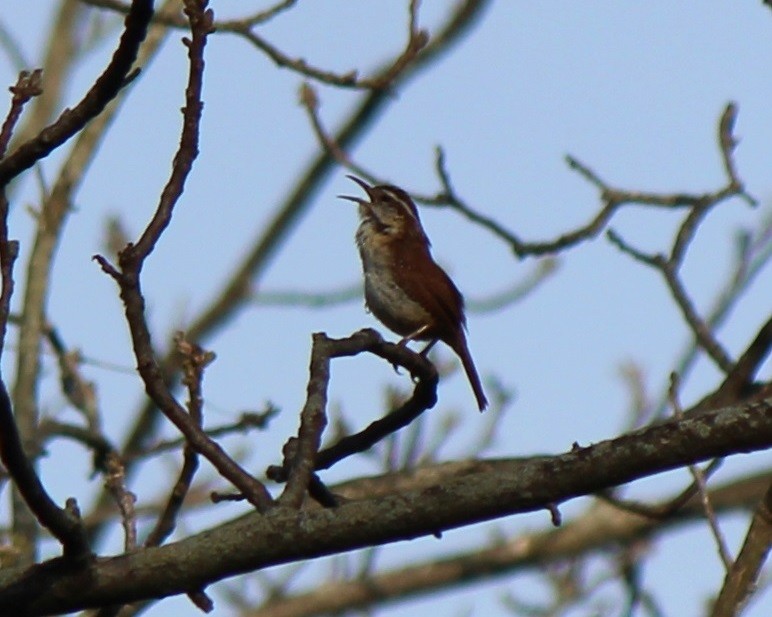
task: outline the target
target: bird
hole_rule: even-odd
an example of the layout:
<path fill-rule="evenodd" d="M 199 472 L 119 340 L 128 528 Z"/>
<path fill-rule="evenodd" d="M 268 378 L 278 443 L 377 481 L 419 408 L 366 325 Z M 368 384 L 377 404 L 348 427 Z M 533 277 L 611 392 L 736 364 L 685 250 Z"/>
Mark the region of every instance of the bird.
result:
<path fill-rule="evenodd" d="M 421 224 L 417 208 L 408 193 L 397 186 L 389 184 L 370 185 L 356 176 L 349 175 L 366 193 L 367 199 L 346 195 L 338 197 L 358 204 L 359 225 L 355 236 L 363 268 L 365 303 L 370 312 L 389 329 L 403 337 L 398 344 L 404 345 L 411 341 L 429 341 L 420 354 L 425 355 L 439 340 L 448 345 L 460 359 L 474 394 L 479 410 L 483 411 L 489 405 L 467 343 L 463 296 L 446 272 L 435 262 L 431 254 L 431 244 Z"/>

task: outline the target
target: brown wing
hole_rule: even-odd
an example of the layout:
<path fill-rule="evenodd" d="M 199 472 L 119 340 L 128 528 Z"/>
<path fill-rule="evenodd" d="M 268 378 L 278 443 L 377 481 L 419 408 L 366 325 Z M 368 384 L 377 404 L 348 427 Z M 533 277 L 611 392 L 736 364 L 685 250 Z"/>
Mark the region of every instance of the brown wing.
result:
<path fill-rule="evenodd" d="M 479 376 L 468 348 L 464 331 L 465 321 L 463 296 L 443 269 L 433 261 L 427 248 L 426 258 L 419 261 L 421 270 L 414 267 L 410 276 L 405 277 L 409 282 L 423 281 L 423 284 L 413 283 L 408 293 L 434 317 L 434 321 L 420 339 L 440 339 L 455 351 L 461 360 L 465 372 L 471 385 L 480 411 L 484 410 L 488 405 Z M 409 267 L 406 263 L 405 268 Z"/>
<path fill-rule="evenodd" d="M 456 339 L 457 330 L 465 325 L 463 296 L 446 273 L 432 258 L 427 247 L 410 246 L 410 251 L 421 250 L 425 258 L 419 259 L 399 260 L 399 266 L 403 271 L 406 291 L 434 317 L 434 323 L 428 324 L 430 328 L 422 338 L 438 338 L 447 343 Z"/>

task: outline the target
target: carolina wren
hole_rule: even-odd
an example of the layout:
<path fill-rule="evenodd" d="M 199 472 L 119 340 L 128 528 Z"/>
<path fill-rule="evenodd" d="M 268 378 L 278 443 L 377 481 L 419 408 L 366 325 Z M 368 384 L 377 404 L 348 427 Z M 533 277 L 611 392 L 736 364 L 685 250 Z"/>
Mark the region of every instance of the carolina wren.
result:
<path fill-rule="evenodd" d="M 348 196 L 340 197 L 357 203 L 360 223 L 355 236 L 362 262 L 365 282 L 365 298 L 368 309 L 387 327 L 403 337 L 399 344 L 405 344 L 412 340 L 429 340 L 428 344 L 421 353 L 425 354 L 439 339 L 451 347 L 460 359 L 475 395 L 480 412 L 484 410 L 488 403 L 466 342 L 465 329 L 464 301 L 461 293 L 446 273 L 433 259 L 430 252 L 430 242 L 422 227 L 416 206 L 406 192 L 392 184 L 371 186 L 357 177 L 347 176 L 363 188 L 369 200 Z"/>

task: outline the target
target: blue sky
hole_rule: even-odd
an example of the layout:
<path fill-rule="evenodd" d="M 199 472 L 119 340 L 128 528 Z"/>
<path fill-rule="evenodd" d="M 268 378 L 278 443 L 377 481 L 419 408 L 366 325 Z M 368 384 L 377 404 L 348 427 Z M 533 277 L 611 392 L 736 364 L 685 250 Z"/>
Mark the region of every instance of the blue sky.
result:
<path fill-rule="evenodd" d="M 715 137 L 718 117 L 729 100 L 739 104 L 737 160 L 741 177 L 762 205 L 754 211 L 738 199 L 719 206 L 704 225 L 683 272 L 698 308 L 706 308 L 728 274 L 734 232 L 757 224 L 769 212 L 772 81 L 765 67 L 772 54 L 772 13 L 759 2 L 497 2 L 470 35 L 439 67 L 410 82 L 352 156 L 378 175 L 411 190 L 429 194 L 440 187 L 433 169 L 434 147 L 442 145 L 457 191 L 475 207 L 528 240 L 549 239 L 586 221 L 598 208 L 597 192 L 563 163 L 570 152 L 620 189 L 709 192 L 725 183 Z M 621 363 L 632 360 L 644 369 L 652 392 L 658 394 L 689 334 L 660 277 L 621 254 L 601 237 L 562 255 L 559 273 L 525 301 L 494 314 L 469 314 L 469 343 L 479 370 L 517 391 L 517 400 L 503 421 L 491 456 L 518 456 L 563 450 L 613 436 L 627 425 L 628 395 L 618 374 Z M 318 147 L 297 95 L 302 78 L 273 64 L 240 38 L 225 34 L 212 37 L 208 46 L 201 151 L 171 227 L 147 266 L 144 280 L 150 318 L 159 341 L 173 328 L 184 328 L 215 292 L 224 275 L 239 261 Z M 102 248 L 104 221 L 115 213 L 137 234 L 153 211 L 178 140 L 186 55 L 176 33 L 133 88 L 80 192 L 60 250 L 48 312 L 67 340 L 88 356 L 130 368 L 133 364 L 115 286 L 89 259 Z M 251 307 L 207 344 L 219 357 L 206 374 L 207 418 L 213 425 L 228 421 L 237 411 L 271 400 L 284 409 L 268 435 L 254 436 L 256 470 L 274 461 L 279 444 L 295 429 L 304 394 L 311 332 L 342 336 L 375 323 L 359 301 L 326 310 Z M 289 54 L 334 70 L 370 69 L 403 45 L 406 10 L 401 2 L 322 0 L 303 3 L 259 32 Z M 259 289 L 324 291 L 356 283 L 360 267 L 353 240 L 357 222 L 354 207 L 335 196 L 353 190 L 343 170 L 337 170 L 259 281 Z M 526 277 L 535 262 L 515 260 L 505 245 L 451 211 L 421 211 L 436 256 L 470 300 L 483 299 Z M 722 578 L 719 559 L 705 528 L 681 532 L 657 546 L 646 570 L 645 588 L 655 590 L 667 615 L 695 615 Z M 388 365 L 361 357 L 335 363 L 330 398 L 355 422 L 365 423 L 378 411 L 383 383 L 408 387 L 407 377 L 394 375 Z M 764 271 L 718 336 L 732 353 L 742 350 L 768 315 L 772 272 Z M 137 377 L 93 367 L 108 430 L 117 439 L 142 395 Z M 654 251 L 668 248 L 676 220 L 671 214 L 637 207 L 622 212 L 611 225 L 637 246 Z M 441 385 L 438 415 L 456 409 L 463 432 L 440 453 L 447 458 L 464 454 L 481 422 L 461 373 Z M 9 3 L 2 16 L 33 63 L 41 57 L 40 47 L 53 2 Z M 518 577 L 489 586 L 492 593 L 454 592 L 438 608 L 449 615 L 468 605 L 477 614 L 506 614 L 494 600 L 503 588 L 529 594 L 533 588 Z M 43 466 L 60 498 L 79 492 L 90 460 L 73 447 L 57 446 L 49 458 L 65 455 L 77 471 L 63 476 Z M 37 189 L 30 180 L 21 187 L 11 223 L 13 235 L 22 241 L 21 272 L 33 229 L 24 205 L 36 203 Z M 357 101 L 360 94 L 317 85 L 323 121 L 332 128 Z M 84 62 L 67 90 L 66 104 L 74 103 L 104 65 L 115 44 L 111 39 Z M 703 360 L 682 388 L 685 404 L 703 395 L 719 378 L 714 366 Z M 655 495 L 664 483 L 675 491 L 690 480 L 684 471 L 633 486 L 635 496 Z M 69 414 L 56 388 L 51 361 L 42 398 L 46 412 Z M 237 16 L 261 6 L 251 2 L 212 2 L 217 17 Z M 449 3 L 426 1 L 419 22 L 431 32 Z M 484 529 L 447 534 L 448 550 L 490 537 Z M 763 462 L 764 454 L 732 460 L 719 475 L 719 481 Z M 507 531 L 546 523 L 546 516 L 536 515 L 502 522 Z M 190 614 L 189 604 L 177 600 L 162 603 L 152 614 Z M 735 553 L 746 523 L 740 517 L 727 526 Z M 147 477 L 136 488 L 142 500 L 164 489 Z M 388 609 L 383 614 L 410 615 L 435 600 Z M 12 84 L 16 70 L 0 55 L 0 82 Z M 772 605 L 768 596 L 747 615 L 767 615 Z M 434 540 L 409 546 L 419 557 Z M 44 172 L 50 181 L 57 168 L 46 162 Z M 690 572 L 688 585 L 672 572 Z M 345 467 L 329 477 L 348 477 Z"/>

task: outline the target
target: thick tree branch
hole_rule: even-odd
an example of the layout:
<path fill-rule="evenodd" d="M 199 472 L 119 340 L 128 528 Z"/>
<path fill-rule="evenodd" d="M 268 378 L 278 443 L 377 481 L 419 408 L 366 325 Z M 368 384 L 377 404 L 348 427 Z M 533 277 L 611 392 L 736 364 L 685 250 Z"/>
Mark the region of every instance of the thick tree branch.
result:
<path fill-rule="evenodd" d="M 436 485 L 390 495 L 346 503 L 333 509 L 296 510 L 292 508 L 275 508 L 267 515 L 251 514 L 179 542 L 118 557 L 100 559 L 75 570 L 56 560 L 26 569 L 19 568 L 0 571 L 0 614 L 11 609 L 19 616 L 49 614 L 183 593 L 235 574 L 306 559 L 433 534 L 469 524 L 538 509 L 664 471 L 716 457 L 765 449 L 772 446 L 772 398 L 761 402 L 691 414 L 584 448 L 577 447 L 564 454 L 517 461 L 508 466 L 457 477 Z"/>
<path fill-rule="evenodd" d="M 389 570 L 370 573 L 347 580 L 337 580 L 324 583 L 309 591 L 270 598 L 264 605 L 248 613 L 243 617 L 310 617 L 324 613 L 334 613 L 369 608 L 450 589 L 454 587 L 474 585 L 478 581 L 529 569 L 543 570 L 551 564 L 564 562 L 580 555 L 604 548 L 630 545 L 670 529 L 674 526 L 701 519 L 703 512 L 699 499 L 693 495 L 691 499 L 665 517 L 649 518 L 604 503 L 594 502 L 584 513 L 558 528 L 497 538 L 487 546 Z M 719 513 L 750 509 L 770 478 L 770 474 L 762 474 L 710 490 L 710 498 Z M 672 499 L 652 509 L 664 510 Z M 469 465 L 486 465 L 487 461 L 478 461 Z M 342 488 L 347 497 L 352 497 Z"/>
<path fill-rule="evenodd" d="M 188 338 L 199 343 L 212 336 L 249 303 L 253 290 L 268 267 L 279 248 L 313 204 L 313 199 L 334 168 L 335 160 L 325 151 L 316 155 L 301 174 L 295 186 L 276 210 L 267 225 L 261 221 L 251 248 L 241 262 L 233 269 L 233 274 L 214 295 L 208 304 L 186 329 Z M 445 22 L 414 62 L 408 66 L 391 86 L 392 90 L 435 62 L 459 43 L 491 4 L 491 0 L 464 0 L 451 10 Z M 335 137 L 336 141 L 344 147 L 350 147 L 360 139 L 395 99 L 391 93 L 383 90 L 376 90 L 366 94 L 360 103 L 343 122 Z M 158 416 L 156 405 L 151 401 L 135 413 L 137 419 L 127 437 L 123 451 L 126 459 L 130 460 L 143 446 L 156 429 Z M 170 352 L 160 363 L 166 382 L 170 383 L 175 369 Z M 104 505 L 108 496 L 104 495 L 99 504 Z"/>

